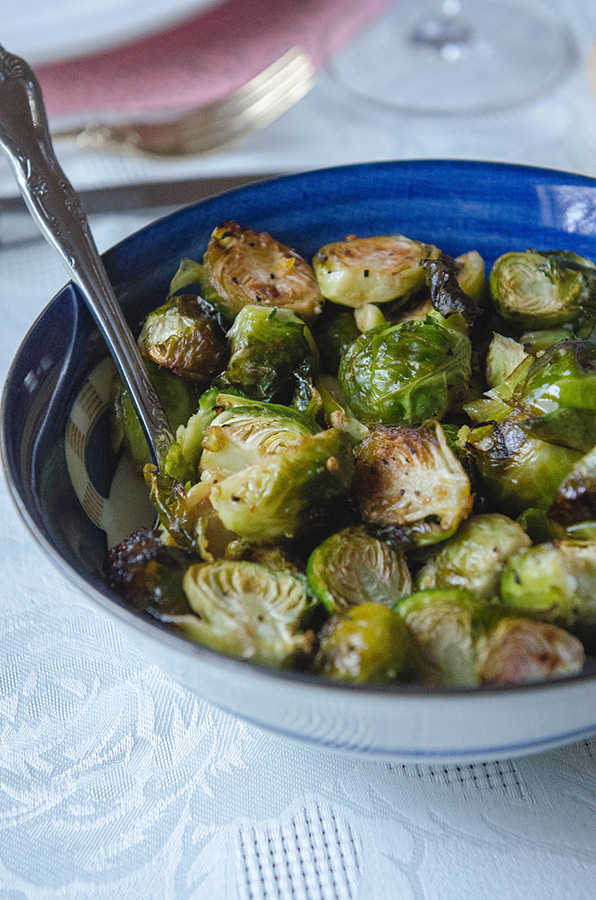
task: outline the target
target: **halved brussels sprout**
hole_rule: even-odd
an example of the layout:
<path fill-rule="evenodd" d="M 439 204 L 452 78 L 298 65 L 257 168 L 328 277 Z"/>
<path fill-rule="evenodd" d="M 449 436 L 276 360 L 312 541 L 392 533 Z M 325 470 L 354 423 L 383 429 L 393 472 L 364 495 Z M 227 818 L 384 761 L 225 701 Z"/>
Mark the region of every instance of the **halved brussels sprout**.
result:
<path fill-rule="evenodd" d="M 501 576 L 505 564 L 508 558 L 531 544 L 530 538 L 519 524 L 506 516 L 498 513 L 477 514 L 462 523 L 455 535 L 443 543 L 437 553 L 423 567 L 418 573 L 416 583 L 418 590 L 433 588 L 460 588 L 468 590 L 479 598 L 487 601 L 498 596 Z"/>
<path fill-rule="evenodd" d="M 397 527 L 403 536 L 404 543 L 422 545 L 446 539 L 455 532 L 461 521 L 469 515 L 472 505 L 469 479 L 461 464 L 449 446 L 440 423 L 430 421 L 421 428 L 415 429 L 393 426 L 375 426 L 357 447 L 353 491 L 364 521 L 376 525 Z"/>
<path fill-rule="evenodd" d="M 539 440 L 527 434 L 524 427 L 525 415 L 519 410 L 513 410 L 497 422 L 477 426 L 469 431 L 466 440 L 466 447 L 475 459 L 484 490 L 498 509 L 511 516 L 519 516 L 526 508 L 549 509 L 559 485 L 582 455 L 578 451 Z"/>
<path fill-rule="evenodd" d="M 596 297 L 596 266 L 592 261 L 568 251 L 548 251 L 542 252 L 529 250 L 525 252 L 512 252 L 504 254 L 495 261 L 489 277 L 489 284 L 493 303 L 504 320 L 524 329 L 543 329 L 577 320 L 595 307 Z"/>
<path fill-rule="evenodd" d="M 319 355 L 310 330 L 303 320 L 288 309 L 267 308 L 245 305 L 238 314 L 232 327 L 228 333 L 231 355 L 228 365 L 217 383 L 223 388 L 235 387 L 254 400 L 285 403 L 289 402 L 298 385 L 297 376 L 312 378 L 317 374 L 319 366 Z"/>
<path fill-rule="evenodd" d="M 513 617 L 505 617 L 483 638 L 478 641 L 477 675 L 480 681 L 487 684 L 512 684 L 537 681 L 578 673 L 582 670 L 585 657 L 583 645 L 578 639 L 563 629 L 552 624 Z"/>
<path fill-rule="evenodd" d="M 320 646 L 314 662 L 315 671 L 330 678 L 360 682 L 383 682 L 393 680 L 405 671 L 410 671 L 415 664 L 415 653 L 406 625 L 400 616 L 390 608 L 378 603 L 371 602 L 349 607 L 340 614 L 334 616 L 324 625 L 319 634 Z"/>
<path fill-rule="evenodd" d="M 159 365 L 169 369 L 183 378 L 205 384 L 209 382 L 225 368 L 228 352 L 224 336 L 203 311 L 196 296 L 188 294 L 175 297 L 148 315 L 143 325 L 138 341 L 142 353 Z"/>
<path fill-rule="evenodd" d="M 120 378 L 115 376 L 112 391 L 112 437 L 115 450 L 122 448 L 137 466 L 142 467 L 152 459 L 142 427 L 133 405 L 128 391 Z M 186 423 L 191 415 L 197 410 L 198 394 L 194 385 L 183 380 L 167 369 L 158 367 L 152 360 L 145 360 L 144 363 L 152 383 L 160 399 L 172 432 L 176 431 L 178 427 Z"/>
<path fill-rule="evenodd" d="M 284 665 L 290 663 L 297 653 L 310 653 L 314 637 L 311 632 L 299 632 L 301 622 L 312 603 L 303 579 L 287 571 L 274 570 L 256 563 L 246 562 L 219 561 L 214 563 L 200 563 L 190 566 L 185 573 L 183 587 L 192 611 L 196 614 L 172 620 L 191 639 L 234 656 L 271 665 Z"/>
<path fill-rule="evenodd" d="M 540 612 L 547 619 L 575 633 L 583 640 L 592 643 L 596 634 L 596 542 L 588 542 L 564 540 L 536 545 L 511 557 L 507 563 L 503 572 L 501 586 L 502 602 L 507 605 Z"/>
<path fill-rule="evenodd" d="M 548 413 L 563 408 L 573 408 L 596 409 L 596 345 L 585 341 L 564 341 L 550 347 L 532 363 L 524 380 L 518 383 L 513 396 L 515 403 L 530 414 Z"/>
<path fill-rule="evenodd" d="M 506 381 L 514 371 L 529 355 L 524 346 L 513 338 L 505 336 L 495 332 L 486 357 L 486 381 L 489 389 L 494 388 Z"/>
<path fill-rule="evenodd" d="M 312 590 L 330 612 L 339 613 L 350 607 L 369 602 L 379 602 L 392 607 L 398 599 L 411 593 L 412 582 L 407 564 L 402 554 L 394 551 L 385 543 L 372 536 L 362 527 L 349 527 L 330 536 L 311 553 L 307 566 L 307 576 Z"/>
<path fill-rule="evenodd" d="M 468 337 L 435 318 L 429 316 L 423 320 L 416 320 L 397 325 L 377 328 L 363 334 L 348 348 L 340 363 L 339 378 L 346 400 L 357 416 L 367 425 L 378 423 L 387 424 L 419 425 L 428 418 L 440 418 L 465 397 L 471 375 L 471 344 Z"/>
<path fill-rule="evenodd" d="M 433 307 L 446 319 L 452 315 L 459 315 L 465 323 L 467 330 L 471 329 L 477 316 L 481 311 L 473 299 L 461 288 L 453 268 L 442 259 L 426 259 L 422 264 Z"/>
<path fill-rule="evenodd" d="M 203 449 L 200 464 L 202 480 L 220 480 L 260 461 L 267 456 L 283 452 L 319 430 L 314 422 L 294 409 L 280 405 L 255 401 L 223 393 L 217 395 L 218 412 L 205 429 L 202 444 Z"/>
<path fill-rule="evenodd" d="M 558 488 L 549 511 L 549 517 L 558 523 L 568 527 L 580 523 L 591 520 L 596 520 L 596 445 L 575 464 Z"/>
<path fill-rule="evenodd" d="M 475 685 L 478 681 L 475 669 L 475 646 L 478 630 L 474 617 L 480 602 L 469 592 L 461 589 L 451 588 L 420 591 L 401 601 L 395 608 L 403 619 L 418 648 L 425 673 L 424 680 L 426 684 L 460 686 Z"/>
<path fill-rule="evenodd" d="M 399 299 L 404 302 L 425 285 L 424 272 L 418 264 L 425 258 L 438 256 L 439 250 L 434 246 L 412 240 L 399 234 L 359 238 L 352 235 L 340 241 L 327 244 L 318 251 L 313 260 L 313 266 L 323 296 L 332 302 L 351 307 L 358 307 L 368 303 L 380 304 Z"/>
<path fill-rule="evenodd" d="M 226 529 L 249 541 L 258 544 L 269 544 L 309 534 L 337 515 L 348 500 L 348 493 L 353 473 L 353 460 L 350 438 L 343 432 L 332 428 L 306 437 L 283 452 L 264 457 L 261 461 L 232 474 L 211 486 L 210 501 Z"/>
<path fill-rule="evenodd" d="M 382 311 L 377 305 L 370 303 L 366 303 L 354 310 L 354 318 L 359 331 L 363 333 L 379 326 L 387 324 L 387 321 Z"/>
<path fill-rule="evenodd" d="M 297 252 L 280 243 L 265 232 L 259 233 L 232 222 L 224 222 L 213 230 L 203 261 L 204 267 L 204 294 L 207 300 L 214 303 L 231 322 L 245 305 L 256 305 L 290 310 L 310 323 L 320 314 L 324 302 L 313 269 Z"/>

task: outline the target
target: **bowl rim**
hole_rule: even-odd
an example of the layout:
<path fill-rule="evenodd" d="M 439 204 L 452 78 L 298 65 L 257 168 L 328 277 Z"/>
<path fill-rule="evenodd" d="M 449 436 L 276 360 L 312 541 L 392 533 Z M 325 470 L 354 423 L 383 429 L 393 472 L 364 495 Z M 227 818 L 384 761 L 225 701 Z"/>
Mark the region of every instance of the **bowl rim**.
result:
<path fill-rule="evenodd" d="M 248 659 L 241 659 L 193 642 L 147 614 L 121 604 L 115 592 L 99 590 L 62 556 L 34 519 L 20 490 L 18 478 L 13 469 L 7 414 L 15 371 L 33 333 L 50 309 L 72 286 L 72 281 L 64 283 L 38 314 L 22 338 L 10 364 L 0 396 L 0 458 L 9 493 L 18 513 L 34 540 L 54 566 L 65 575 L 68 581 L 79 589 L 109 615 L 125 625 L 139 630 L 147 637 L 188 658 L 198 657 L 225 672 L 236 672 L 249 666 L 252 676 L 271 682 L 298 684 L 307 689 L 340 693 L 407 698 L 430 702 L 440 698 L 459 700 L 466 698 L 495 697 L 512 694 L 541 693 L 568 687 L 573 684 L 596 681 L 596 669 L 546 680 L 503 685 L 451 686 L 426 687 L 420 684 L 353 682 L 328 679 L 314 673 L 266 666 Z M 218 195 L 188 204 L 156 219 L 131 233 L 105 250 L 100 256 L 108 263 L 112 254 L 120 252 L 127 243 L 166 223 L 184 215 L 194 208 L 207 206 L 223 197 L 263 190 L 268 186 L 329 177 L 341 172 L 349 172 L 415 169 L 421 170 L 448 169 L 501 172 L 520 177 L 530 174 L 534 180 L 541 176 L 549 181 L 563 179 L 566 185 L 596 187 L 596 178 L 553 168 L 494 161 L 493 160 L 437 159 L 388 160 L 333 166 L 293 173 L 242 186 Z"/>

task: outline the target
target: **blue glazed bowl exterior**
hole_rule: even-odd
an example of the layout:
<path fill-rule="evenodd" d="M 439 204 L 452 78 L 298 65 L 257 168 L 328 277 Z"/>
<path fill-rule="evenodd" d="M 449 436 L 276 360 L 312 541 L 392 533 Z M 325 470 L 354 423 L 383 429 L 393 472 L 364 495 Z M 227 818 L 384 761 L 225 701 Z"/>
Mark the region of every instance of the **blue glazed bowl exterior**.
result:
<path fill-rule="evenodd" d="M 2 448 L 4 464 L 13 498 L 34 535 L 56 563 L 172 675 L 217 704 L 253 722 L 317 746 L 368 757 L 403 761 L 453 762 L 495 759 L 552 748 L 596 732 L 596 670 L 592 666 L 579 676 L 550 684 L 473 690 L 435 690 L 398 686 L 350 686 L 325 683 L 316 677 L 266 670 L 189 643 L 142 614 L 125 607 L 102 581 L 107 536 L 89 517 L 75 493 L 67 464 L 65 438 L 71 408 L 86 379 L 107 353 L 77 289 L 68 284 L 49 304 L 28 333 L 14 361 L 4 390 L 2 412 Z M 309 258 L 324 244 L 354 232 L 360 236 L 397 232 L 436 245 L 452 256 L 476 248 L 489 266 L 500 253 L 528 248 L 567 249 L 596 259 L 596 181 L 585 177 L 529 167 L 462 161 L 403 161 L 343 167 L 290 176 L 241 189 L 183 209 L 132 235 L 104 255 L 105 266 L 134 333 L 147 311 L 162 302 L 182 256 L 200 260 L 212 229 L 225 219 L 268 232 Z M 83 453 L 99 495 L 107 495 L 115 468 L 105 416 L 88 436 Z"/>

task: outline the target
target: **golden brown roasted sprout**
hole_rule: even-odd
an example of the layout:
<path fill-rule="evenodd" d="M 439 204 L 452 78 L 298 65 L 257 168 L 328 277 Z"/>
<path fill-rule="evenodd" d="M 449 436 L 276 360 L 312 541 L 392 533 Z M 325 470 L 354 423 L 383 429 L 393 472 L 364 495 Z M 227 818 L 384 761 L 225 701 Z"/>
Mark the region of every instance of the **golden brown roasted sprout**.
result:
<path fill-rule="evenodd" d="M 245 305 L 260 305 L 293 311 L 308 323 L 312 323 L 320 313 L 324 302 L 313 269 L 297 252 L 274 239 L 266 232 L 259 233 L 232 222 L 223 222 L 212 233 L 203 261 L 206 276 L 204 285 L 205 297 L 219 308 L 228 321 L 232 321 Z"/>

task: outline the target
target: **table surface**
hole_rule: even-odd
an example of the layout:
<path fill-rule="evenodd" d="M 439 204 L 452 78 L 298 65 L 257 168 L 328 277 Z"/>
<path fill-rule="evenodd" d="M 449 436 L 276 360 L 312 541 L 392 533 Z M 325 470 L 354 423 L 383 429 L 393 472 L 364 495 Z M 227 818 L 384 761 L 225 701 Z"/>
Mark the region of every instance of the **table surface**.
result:
<path fill-rule="evenodd" d="M 481 765 L 423 767 L 363 762 L 295 745 L 233 719 L 166 677 L 84 596 L 56 571 L 21 523 L 2 482 L 0 646 L 0 900 L 179 900 L 213 898 L 321 900 L 562 900 L 592 900 L 596 881 L 596 738 L 551 753 Z M 377 159 L 421 157 L 485 158 L 550 166 L 596 176 L 596 101 L 586 77 L 588 54 L 596 37 L 596 7 L 587 0 L 552 2 L 575 26 L 582 53 L 579 67 L 566 82 L 531 106 L 499 115 L 439 120 L 383 116 L 344 102 L 324 73 L 312 93 L 271 127 L 226 152 L 198 160 L 166 162 L 59 147 L 61 162 L 76 187 L 221 173 L 307 168 Z M 0 245 L 0 294 L 3 304 L 0 355 L 3 376 L 31 322 L 65 280 L 60 263 L 41 240 Z M 147 215 L 96 216 L 92 223 L 101 250 L 150 220 Z M 0 164 L 0 195 L 14 191 L 8 168 Z M 0 234 L 10 234 L 10 222 L 0 220 Z"/>

